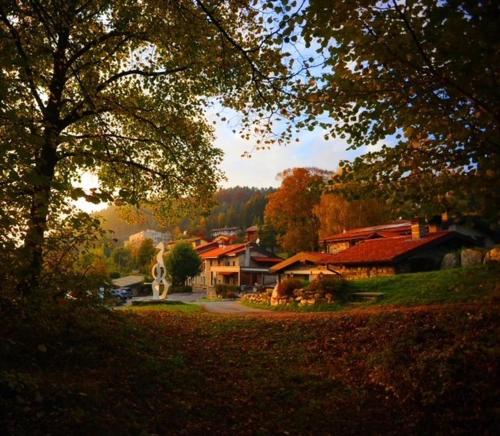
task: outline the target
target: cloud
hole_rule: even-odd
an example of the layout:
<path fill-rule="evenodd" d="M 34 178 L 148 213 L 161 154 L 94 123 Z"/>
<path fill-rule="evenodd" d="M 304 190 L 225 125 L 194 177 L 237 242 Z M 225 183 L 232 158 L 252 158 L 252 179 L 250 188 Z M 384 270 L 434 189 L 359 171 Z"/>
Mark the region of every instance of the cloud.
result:
<path fill-rule="evenodd" d="M 348 145 L 345 140 L 337 139 L 325 140 L 323 135 L 327 132 L 319 128 L 311 132 L 307 130 L 299 136 L 300 141 L 291 143 L 285 146 L 272 145 L 270 150 L 264 150 L 252 151 L 252 158 L 241 158 L 242 153 L 253 149 L 256 142 L 243 140 L 238 134 L 234 134 L 228 124 L 218 123 L 216 127 L 216 136 L 215 145 L 224 151 L 224 159 L 221 166 L 227 177 L 224 187 L 241 185 L 261 187 L 278 186 L 280 182 L 276 178 L 276 174 L 287 168 L 296 167 L 318 167 L 324 169 L 333 170 L 337 169 L 340 160 L 350 160 L 364 153 L 366 148 L 355 150 L 347 150 Z"/>

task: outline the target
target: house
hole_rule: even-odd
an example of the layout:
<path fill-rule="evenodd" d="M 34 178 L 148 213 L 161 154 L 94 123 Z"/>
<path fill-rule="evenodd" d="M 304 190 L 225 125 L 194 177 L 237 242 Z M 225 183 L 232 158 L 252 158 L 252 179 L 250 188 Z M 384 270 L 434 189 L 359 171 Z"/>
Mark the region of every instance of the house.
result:
<path fill-rule="evenodd" d="M 336 246 L 327 253 L 300 253 L 272 267 L 271 271 L 278 274 L 278 280 L 284 276 L 301 277 L 311 280 L 319 274 L 327 274 L 340 275 L 345 278 L 352 279 L 438 269 L 445 254 L 465 246 L 473 245 L 473 241 L 466 236 L 455 231 L 443 230 L 433 226 L 429 233 L 427 226 L 417 220 L 410 223 L 409 233 L 402 224 L 396 228 L 372 231 L 351 231 L 350 239 L 341 239 L 340 235 L 328 239 L 335 244 L 342 242 L 345 249 L 340 249 Z"/>
<path fill-rule="evenodd" d="M 211 233 L 212 238 L 216 238 L 220 236 L 232 236 L 234 237 L 239 235 L 242 231 L 243 230 L 239 227 L 226 227 L 222 228 L 217 228 L 212 230 Z"/>
<path fill-rule="evenodd" d="M 161 232 L 154 230 L 150 229 L 146 229 L 146 230 L 130 235 L 127 242 L 127 245 L 137 245 L 141 243 L 147 239 L 152 239 L 154 246 L 161 242 L 168 243 L 171 239 L 171 232 Z"/>
<path fill-rule="evenodd" d="M 282 261 L 282 259 L 275 256 L 271 255 L 265 250 L 254 244 L 244 243 L 227 245 L 223 244 L 209 250 L 205 250 L 199 253 L 203 261 L 202 270 L 199 275 L 193 278 L 189 283 L 193 288 L 205 290 L 210 293 L 214 290 L 216 284 L 225 284 L 238 286 L 271 285 L 276 282 L 276 275 L 270 272 L 270 267 Z"/>
<path fill-rule="evenodd" d="M 301 252 L 279 263 L 274 265 L 270 268 L 272 272 L 278 275 L 278 281 L 288 278 L 299 278 L 310 281 L 314 280 L 318 275 L 339 275 L 336 271 L 329 269 L 330 262 L 333 257 L 333 255 L 327 253 L 311 252 Z"/>

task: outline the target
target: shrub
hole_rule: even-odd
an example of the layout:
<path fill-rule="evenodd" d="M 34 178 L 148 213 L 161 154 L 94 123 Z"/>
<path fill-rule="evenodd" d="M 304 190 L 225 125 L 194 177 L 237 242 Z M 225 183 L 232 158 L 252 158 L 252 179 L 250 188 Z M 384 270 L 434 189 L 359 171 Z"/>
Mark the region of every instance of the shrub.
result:
<path fill-rule="evenodd" d="M 192 291 L 192 286 L 186 285 L 170 285 L 168 291 L 169 294 L 176 293 L 191 293 Z"/>
<path fill-rule="evenodd" d="M 308 293 L 316 294 L 320 294 L 322 297 L 326 294 L 331 294 L 334 301 L 346 301 L 348 292 L 347 287 L 345 284 L 345 280 L 339 276 L 319 276 L 308 285 L 306 289 Z"/>
<path fill-rule="evenodd" d="M 121 277 L 120 272 L 116 271 L 110 273 L 110 278 L 112 279 L 116 279 Z"/>
<path fill-rule="evenodd" d="M 240 291 L 239 286 L 235 285 L 221 284 L 216 284 L 215 287 L 215 291 L 217 296 L 223 298 L 236 298 L 239 292 Z"/>
<path fill-rule="evenodd" d="M 307 282 L 301 279 L 293 278 L 289 278 L 291 279 L 286 279 L 281 281 L 278 286 L 277 290 L 278 296 L 282 297 L 286 296 L 288 297 L 292 296 L 294 291 L 297 289 L 303 288 L 307 286 Z"/>

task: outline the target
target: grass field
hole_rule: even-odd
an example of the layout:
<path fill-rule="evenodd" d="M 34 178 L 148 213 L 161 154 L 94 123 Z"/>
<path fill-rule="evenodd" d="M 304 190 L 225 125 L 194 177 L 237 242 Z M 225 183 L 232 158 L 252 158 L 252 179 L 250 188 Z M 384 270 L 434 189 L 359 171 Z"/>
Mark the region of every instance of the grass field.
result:
<path fill-rule="evenodd" d="M 381 292 L 385 295 L 378 301 L 367 303 L 373 305 L 408 305 L 481 301 L 486 301 L 500 297 L 500 268 L 496 265 L 483 265 L 474 267 L 443 270 L 410 274 L 403 274 L 387 277 L 373 278 L 349 282 L 348 287 L 351 292 Z"/>
<path fill-rule="evenodd" d="M 202 311 L 202 307 L 196 304 L 189 304 L 181 302 L 175 301 L 167 301 L 160 303 L 153 303 L 149 304 L 133 305 L 122 307 L 119 309 L 121 310 L 133 312 L 156 311 L 178 312 L 181 313 L 196 313 Z"/>
<path fill-rule="evenodd" d="M 349 293 L 364 292 L 382 292 L 384 296 L 376 300 L 356 304 L 356 307 L 393 305 L 410 306 L 414 305 L 448 303 L 483 302 L 500 299 L 500 267 L 496 265 L 481 265 L 481 266 L 407 274 L 350 281 L 345 283 Z M 353 307 L 349 304 L 328 304 L 305 306 L 294 305 L 282 306 L 271 306 L 263 304 L 243 302 L 250 307 L 263 308 L 278 311 L 311 312 L 349 310 Z"/>

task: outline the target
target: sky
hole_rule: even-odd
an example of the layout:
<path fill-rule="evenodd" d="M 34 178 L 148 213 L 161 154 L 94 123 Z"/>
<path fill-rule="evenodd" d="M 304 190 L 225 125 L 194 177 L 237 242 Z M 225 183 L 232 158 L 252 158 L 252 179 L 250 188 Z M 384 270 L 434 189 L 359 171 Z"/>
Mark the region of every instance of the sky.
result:
<path fill-rule="evenodd" d="M 270 150 L 264 150 L 252 151 L 252 158 L 242 158 L 241 154 L 252 149 L 254 145 L 251 141 L 247 142 L 240 138 L 238 134 L 234 134 L 228 126 L 223 124 L 217 124 L 215 145 L 224 151 L 224 159 L 221 166 L 226 175 L 227 179 L 223 186 L 230 187 L 239 185 L 260 187 L 279 186 L 280 182 L 275 176 L 284 169 L 295 167 L 317 167 L 329 170 L 336 170 L 340 160 L 351 159 L 362 154 L 363 150 L 347 151 L 348 146 L 345 140 L 337 139 L 325 141 L 324 136 L 326 132 L 319 128 L 311 132 L 306 130 L 299 136 L 300 141 L 291 143 L 285 146 L 274 145 Z"/>

